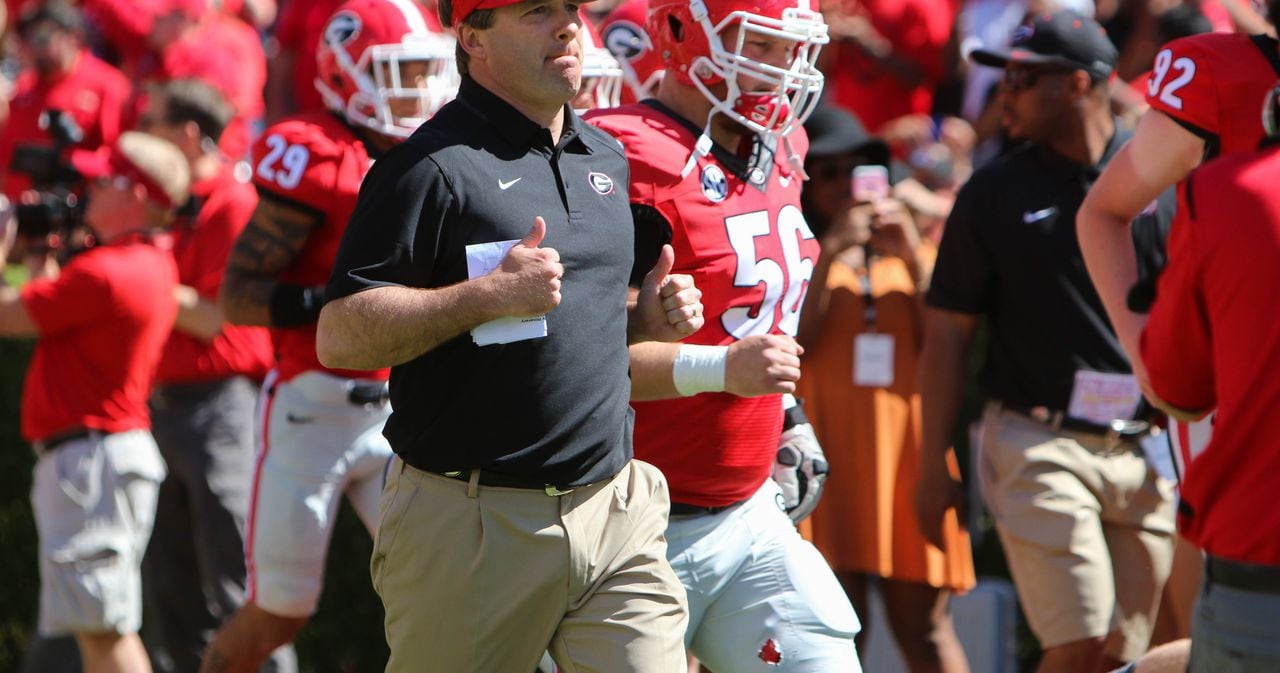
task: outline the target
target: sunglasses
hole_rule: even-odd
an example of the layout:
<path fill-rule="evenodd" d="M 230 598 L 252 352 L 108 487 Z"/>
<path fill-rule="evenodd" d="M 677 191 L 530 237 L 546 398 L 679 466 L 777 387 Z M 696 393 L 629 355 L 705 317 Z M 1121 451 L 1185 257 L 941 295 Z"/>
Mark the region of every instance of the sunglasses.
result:
<path fill-rule="evenodd" d="M 1067 74 L 1074 71 L 1066 68 L 1018 68 L 1016 69 L 1006 69 L 1003 73 L 1001 84 L 1005 90 L 1015 92 L 1032 88 L 1043 77 L 1053 75 Z"/>

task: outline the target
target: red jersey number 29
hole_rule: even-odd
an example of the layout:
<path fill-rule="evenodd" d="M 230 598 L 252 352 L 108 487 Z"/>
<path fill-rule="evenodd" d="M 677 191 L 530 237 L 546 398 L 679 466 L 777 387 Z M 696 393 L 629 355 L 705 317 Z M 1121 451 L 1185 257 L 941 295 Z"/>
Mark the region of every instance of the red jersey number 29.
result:
<path fill-rule="evenodd" d="M 800 241 L 815 238 L 800 210 L 793 205 L 786 205 L 780 210 L 777 220 L 777 229 L 783 257 L 781 265 L 776 259 L 757 257 L 756 239 L 771 234 L 769 212 L 761 210 L 725 218 L 728 237 L 737 259 L 734 281 L 734 287 L 754 287 L 764 283 L 764 297 L 758 307 L 739 306 L 729 308 L 722 313 L 721 322 L 724 330 L 738 340 L 752 335 L 771 333 L 776 325 L 779 332 L 794 336 L 798 329 L 800 311 L 806 287 L 813 271 L 814 260 L 800 256 Z M 779 301 L 783 303 L 777 311 Z"/>
<path fill-rule="evenodd" d="M 1176 110 L 1183 110 L 1183 101 L 1177 92 L 1189 83 L 1194 78 L 1196 71 L 1196 63 L 1186 56 L 1174 58 L 1171 50 L 1165 49 L 1157 53 L 1148 85 L 1148 95 L 1157 98 L 1163 103 Z"/>
<path fill-rule="evenodd" d="M 298 186 L 309 161 L 309 152 L 306 146 L 288 143 L 282 136 L 274 134 L 266 138 L 265 143 L 269 150 L 257 167 L 257 176 L 263 180 L 276 183 L 286 189 L 293 189 Z"/>

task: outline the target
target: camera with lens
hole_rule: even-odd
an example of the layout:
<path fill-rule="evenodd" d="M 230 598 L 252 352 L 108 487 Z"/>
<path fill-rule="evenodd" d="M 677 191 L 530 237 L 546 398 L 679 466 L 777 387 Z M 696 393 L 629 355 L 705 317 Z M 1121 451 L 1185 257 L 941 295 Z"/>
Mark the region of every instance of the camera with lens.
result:
<path fill-rule="evenodd" d="M 47 239 L 53 234 L 65 241 L 81 221 L 82 201 L 79 196 L 82 177 L 65 160 L 65 148 L 82 141 L 83 133 L 74 120 L 61 110 L 49 109 L 42 114 L 40 123 L 53 139 L 52 145 L 30 143 L 15 145 L 9 170 L 26 175 L 32 182 L 32 190 L 21 197 L 16 205 L 18 235 L 30 239 Z"/>

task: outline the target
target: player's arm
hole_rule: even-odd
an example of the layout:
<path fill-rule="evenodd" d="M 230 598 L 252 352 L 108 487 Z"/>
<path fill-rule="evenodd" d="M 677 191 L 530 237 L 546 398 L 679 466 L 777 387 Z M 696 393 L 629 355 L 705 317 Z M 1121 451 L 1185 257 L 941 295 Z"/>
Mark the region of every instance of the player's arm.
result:
<path fill-rule="evenodd" d="M 229 323 L 243 325 L 290 327 L 311 324 L 317 319 L 323 300 L 323 286 L 307 287 L 278 282 L 277 277 L 294 262 L 313 231 L 324 221 L 321 213 L 263 191 L 249 223 L 237 238 L 230 254 L 219 296 L 219 305 Z"/>
<path fill-rule="evenodd" d="M 1132 220 L 1163 191 L 1185 177 L 1203 158 L 1205 141 L 1160 111 L 1153 110 L 1144 115 L 1129 143 L 1118 152 L 1089 191 L 1078 212 L 1077 225 L 1079 243 L 1088 271 L 1121 342 L 1134 366 L 1135 374 L 1145 386 L 1145 373 L 1138 360 L 1138 340 L 1145 318 L 1129 310 L 1126 304 L 1127 293 L 1138 278 L 1136 255 L 1130 229 Z"/>
<path fill-rule="evenodd" d="M 531 231 L 508 251 L 500 265 L 488 274 L 449 286 L 429 289 L 387 285 L 371 288 L 332 300 L 321 310 L 317 333 L 317 355 L 322 364 L 329 367 L 367 370 L 398 365 L 413 359 L 482 324 L 501 317 L 524 317 L 544 314 L 559 305 L 562 269 L 556 250 L 540 246 L 546 231 L 545 221 L 538 216 Z"/>
<path fill-rule="evenodd" d="M 635 344 L 630 347 L 630 358 L 633 402 L 689 396 L 704 392 L 727 392 L 744 397 L 781 393 L 793 393 L 800 376 L 800 358 L 803 350 L 790 336 L 771 334 L 749 336 L 728 346 L 712 346 L 651 342 Z"/>

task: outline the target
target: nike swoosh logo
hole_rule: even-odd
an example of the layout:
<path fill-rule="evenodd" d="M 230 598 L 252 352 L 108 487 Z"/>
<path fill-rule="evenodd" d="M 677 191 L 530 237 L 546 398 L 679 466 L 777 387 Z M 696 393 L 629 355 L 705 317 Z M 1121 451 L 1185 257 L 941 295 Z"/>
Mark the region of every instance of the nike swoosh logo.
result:
<path fill-rule="evenodd" d="M 1055 214 L 1057 210 L 1056 207 L 1049 207 L 1044 209 L 1036 211 L 1029 211 L 1024 213 L 1023 218 L 1024 223 L 1031 224 L 1047 218 Z"/>
<path fill-rule="evenodd" d="M 522 177 L 519 177 L 512 180 L 505 182 L 501 180 L 498 181 L 498 185 L 501 190 L 506 190 L 522 179 Z"/>
<path fill-rule="evenodd" d="M 314 422 L 314 418 L 310 417 L 296 415 L 289 411 L 286 415 L 287 421 L 294 424 L 302 424 Z"/>

